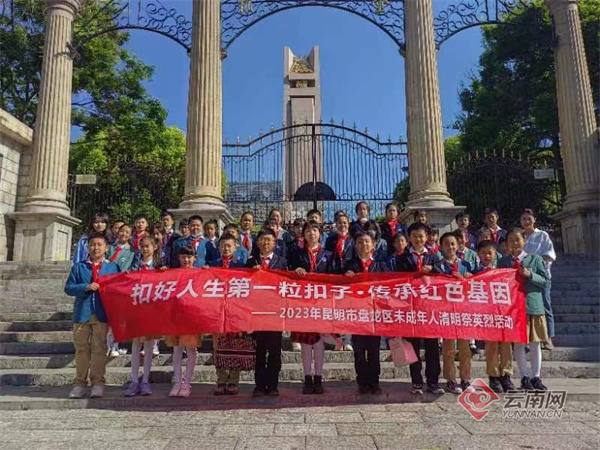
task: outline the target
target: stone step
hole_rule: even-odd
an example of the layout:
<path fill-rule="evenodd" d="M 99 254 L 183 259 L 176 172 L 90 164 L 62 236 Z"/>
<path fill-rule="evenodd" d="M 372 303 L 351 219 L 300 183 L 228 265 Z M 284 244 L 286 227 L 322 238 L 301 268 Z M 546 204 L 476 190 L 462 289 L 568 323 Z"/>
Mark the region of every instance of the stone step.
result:
<path fill-rule="evenodd" d="M 21 321 L 25 322 L 32 321 L 72 321 L 72 312 L 37 312 L 30 313 L 26 312 L 18 313 L 6 313 L 0 311 L 0 322 L 8 322 Z"/>
<path fill-rule="evenodd" d="M 577 314 L 573 314 L 557 313 L 555 311 L 554 316 L 555 322 L 578 323 L 587 323 L 592 322 L 596 323 L 600 322 L 600 313 Z"/>
<path fill-rule="evenodd" d="M 65 331 L 71 331 L 73 326 L 72 321 L 68 320 L 54 320 L 50 321 L 22 321 L 0 322 L 0 332 L 42 332 Z"/>
<path fill-rule="evenodd" d="M 582 290 L 597 290 L 599 286 L 598 280 L 584 278 L 580 277 L 573 277 L 572 279 L 558 280 L 552 280 L 552 288 L 559 290 L 571 290 L 575 291 Z"/>
<path fill-rule="evenodd" d="M 70 385 L 73 381 L 74 369 L 60 369 L 3 370 L 0 370 L 0 385 L 18 385 L 59 386 Z M 541 378 L 600 378 L 600 363 L 556 362 L 543 362 Z M 350 381 L 355 379 L 355 372 L 352 364 L 325 364 L 323 375 L 324 380 Z M 107 369 L 106 382 L 110 385 L 124 385 L 131 380 L 131 369 L 124 367 L 116 367 Z M 397 368 L 391 363 L 381 363 L 381 379 L 409 378 L 409 373 L 407 366 Z M 300 364 L 283 364 L 279 380 L 286 381 L 300 381 L 305 378 Z M 150 377 L 150 381 L 156 383 L 166 383 L 171 382 L 173 372 L 172 367 L 166 366 L 153 367 Z M 198 366 L 194 373 L 193 382 L 216 382 L 215 368 L 210 366 Z M 487 378 L 484 362 L 474 362 L 472 368 L 472 378 Z M 253 371 L 247 371 L 241 373 L 241 379 L 245 381 L 253 381 Z"/>
<path fill-rule="evenodd" d="M 588 305 L 599 306 L 600 304 L 600 297 L 588 295 L 583 296 L 559 297 L 555 297 L 553 294 L 552 299 L 552 305 L 580 306 Z"/>
<path fill-rule="evenodd" d="M 556 335 L 563 335 L 598 334 L 600 339 L 600 323 L 587 323 L 565 322 L 557 322 L 555 325 Z"/>
<path fill-rule="evenodd" d="M 0 314 L 29 313 L 41 313 L 52 314 L 64 312 L 71 313 L 73 309 L 73 302 L 69 303 L 47 304 L 29 304 L 27 303 L 19 305 L 4 305 L 0 302 Z"/>
<path fill-rule="evenodd" d="M 65 353 L 50 355 L 45 354 L 19 355 L 6 355 L 0 356 L 0 369 L 4 370 L 45 369 L 57 369 L 75 366 L 74 353 Z M 600 362 L 600 347 L 564 348 L 557 347 L 553 350 L 543 350 L 543 362 L 549 361 Z M 346 351 L 325 351 L 325 363 L 343 363 L 352 365 L 354 361 L 353 353 Z M 131 367 L 131 354 L 109 357 L 108 367 Z M 300 352 L 283 351 L 281 361 L 285 364 L 301 364 L 302 360 Z M 172 354 L 163 351 L 160 355 L 153 357 L 153 366 L 167 366 L 172 365 Z M 198 352 L 197 366 L 211 365 L 212 353 L 208 352 Z M 485 352 L 483 351 L 478 355 L 473 356 L 473 361 L 485 361 Z M 380 351 L 380 361 L 385 362 L 389 356 L 389 351 Z"/>
<path fill-rule="evenodd" d="M 576 315 L 593 315 L 600 314 L 600 305 L 562 305 L 553 303 L 552 306 L 555 316 L 560 314 L 563 315 L 575 314 Z"/>
<path fill-rule="evenodd" d="M 62 342 L 72 340 L 72 335 L 71 331 L 58 331 L 36 332 L 32 331 L 24 332 L 15 332 L 10 331 L 6 332 L 0 332 L 0 343 L 14 342 L 27 343 L 50 342 Z"/>
<path fill-rule="evenodd" d="M 600 336 L 596 333 L 594 334 L 563 335 L 557 335 L 553 338 L 553 342 L 555 346 L 566 347 L 590 347 L 597 346 L 600 342 Z"/>
<path fill-rule="evenodd" d="M 14 342 L 10 342 L 0 343 L 0 355 L 18 355 L 41 354 L 57 354 L 74 353 L 74 347 L 72 341 L 65 341 L 61 342 L 32 343 Z"/>

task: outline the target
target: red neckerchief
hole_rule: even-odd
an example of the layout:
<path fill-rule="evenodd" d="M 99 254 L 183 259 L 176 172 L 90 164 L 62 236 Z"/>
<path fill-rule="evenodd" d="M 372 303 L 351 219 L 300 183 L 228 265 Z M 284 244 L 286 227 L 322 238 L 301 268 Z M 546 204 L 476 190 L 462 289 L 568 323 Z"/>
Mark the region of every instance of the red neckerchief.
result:
<path fill-rule="evenodd" d="M 338 233 L 338 239 L 336 245 L 336 255 L 340 260 L 343 259 L 343 251 L 345 242 L 348 237 L 348 233 L 343 234 L 339 232 Z"/>
<path fill-rule="evenodd" d="M 469 233 L 467 229 L 463 229 L 465 230 L 462 230 L 463 238 L 464 241 L 466 246 L 468 246 L 469 242 Z"/>
<path fill-rule="evenodd" d="M 198 236 L 200 237 L 194 238 L 192 240 L 192 247 L 194 250 L 195 251 L 197 250 L 198 246 L 201 242 L 203 239 L 202 235 Z"/>
<path fill-rule="evenodd" d="M 518 257 L 514 257 L 513 255 L 512 259 L 513 263 L 513 267 L 516 269 L 520 269 L 521 266 L 521 262 Z"/>
<path fill-rule="evenodd" d="M 222 261 L 222 267 L 228 269 L 233 257 L 225 258 L 223 256 Z"/>
<path fill-rule="evenodd" d="M 392 239 L 395 237 L 396 233 L 397 219 L 395 219 L 391 221 L 386 221 L 391 231 L 391 235 Z"/>
<path fill-rule="evenodd" d="M 362 271 L 365 272 L 369 272 L 369 268 L 371 265 L 373 261 L 373 259 L 371 258 L 366 259 L 368 260 L 362 260 L 361 258 Z"/>
<path fill-rule="evenodd" d="M 319 245 L 314 249 L 307 248 L 308 256 L 309 254 L 310 268 L 310 272 L 314 272 L 316 270 L 317 262 L 317 256 L 321 249 L 321 245 Z"/>
<path fill-rule="evenodd" d="M 419 253 L 415 251 L 412 252 L 412 254 L 415 258 L 417 262 L 417 270 L 418 272 L 422 272 L 423 268 L 423 261 L 424 257 L 427 252 Z"/>
<path fill-rule="evenodd" d="M 143 238 L 147 236 L 149 234 L 145 231 L 140 234 L 141 235 L 136 235 L 136 236 L 133 242 L 132 247 L 135 249 L 133 250 L 139 251 L 140 242 Z"/>
<path fill-rule="evenodd" d="M 404 249 L 400 248 L 398 248 L 397 250 L 396 248 L 395 255 L 398 256 L 399 256 L 403 254 L 405 250 L 405 247 Z"/>
<path fill-rule="evenodd" d="M 141 266 L 141 270 L 150 270 L 150 265 L 142 262 Z"/>
<path fill-rule="evenodd" d="M 118 244 L 115 250 L 115 253 L 111 256 L 110 261 L 110 262 L 114 262 L 118 257 L 119 253 L 120 253 L 122 249 L 123 248 L 119 245 Z"/>
<path fill-rule="evenodd" d="M 457 250 L 457 252 L 456 253 L 459 259 L 464 260 L 465 255 L 465 251 L 463 250 Z"/>
<path fill-rule="evenodd" d="M 305 240 L 300 238 L 301 239 L 296 239 L 297 244 L 301 251 L 302 250 L 305 248 Z"/>
<path fill-rule="evenodd" d="M 492 235 L 492 239 L 496 244 L 498 243 L 498 239 L 499 229 L 498 229 L 495 231 L 494 231 L 490 229 Z"/>
<path fill-rule="evenodd" d="M 429 249 L 430 253 L 435 254 L 439 251 L 439 245 L 437 245 L 429 247 Z"/>
<path fill-rule="evenodd" d="M 247 233 L 242 233 L 243 235 L 242 241 L 242 245 L 250 252 L 252 248 L 252 243 L 250 237 L 250 232 L 245 232 Z"/>
<path fill-rule="evenodd" d="M 100 262 L 96 264 L 92 262 L 91 264 L 92 272 L 92 282 L 96 283 L 98 282 L 99 274 L 100 271 L 102 267 L 102 261 L 100 261 Z"/>
<path fill-rule="evenodd" d="M 262 257 L 261 255 L 261 269 L 263 270 L 267 270 L 269 267 L 270 262 L 272 258 L 268 257 Z"/>
<path fill-rule="evenodd" d="M 455 262 L 450 264 L 452 273 L 455 274 L 453 273 L 459 272 L 459 263 L 457 262 Z"/>

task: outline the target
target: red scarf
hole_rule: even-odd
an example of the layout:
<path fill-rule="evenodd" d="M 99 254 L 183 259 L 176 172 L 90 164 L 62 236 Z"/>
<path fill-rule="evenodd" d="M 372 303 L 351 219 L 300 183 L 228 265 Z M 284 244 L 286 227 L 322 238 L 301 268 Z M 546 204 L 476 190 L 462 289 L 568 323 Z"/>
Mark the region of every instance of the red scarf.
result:
<path fill-rule="evenodd" d="M 297 244 L 301 251 L 302 250 L 305 248 L 305 240 L 303 239 L 296 239 Z"/>
<path fill-rule="evenodd" d="M 261 257 L 261 268 L 262 270 L 266 270 L 269 268 L 269 264 L 271 260 L 271 258 L 269 258 Z"/>
<path fill-rule="evenodd" d="M 201 242 L 204 239 L 202 238 L 204 237 L 200 236 L 196 238 L 193 238 L 192 241 L 192 248 L 195 250 L 193 251 L 197 251 L 198 246 Z"/>
<path fill-rule="evenodd" d="M 110 261 L 110 262 L 114 262 L 118 257 L 119 253 L 120 253 L 122 249 L 123 248 L 119 245 L 118 244 L 115 250 L 115 253 L 111 256 Z"/>
<path fill-rule="evenodd" d="M 369 268 L 371 265 L 373 261 L 371 258 L 366 259 L 368 260 L 362 260 L 361 258 L 362 271 L 365 272 L 369 272 Z"/>
<path fill-rule="evenodd" d="M 518 257 L 514 257 L 514 255 L 512 259 L 513 263 L 513 267 L 518 270 L 519 269 L 521 268 L 521 262 Z"/>
<path fill-rule="evenodd" d="M 247 233 L 243 233 L 242 244 L 246 249 L 249 253 L 251 251 L 252 247 L 252 243 L 250 238 L 250 234 L 248 231 Z"/>
<path fill-rule="evenodd" d="M 457 252 L 456 253 L 459 259 L 464 260 L 465 255 L 465 251 L 463 250 L 457 250 Z"/>
<path fill-rule="evenodd" d="M 498 229 L 495 231 L 494 231 L 490 229 L 492 235 L 492 239 L 496 244 L 498 243 L 498 239 L 499 229 Z"/>
<path fill-rule="evenodd" d="M 468 246 L 469 244 L 469 233 L 466 229 L 462 231 L 464 243 L 465 243 L 465 246 Z"/>
<path fill-rule="evenodd" d="M 145 263 L 142 263 L 141 266 L 141 270 L 148 270 L 150 269 L 150 265 Z"/>
<path fill-rule="evenodd" d="M 348 233 L 342 234 L 338 232 L 338 239 L 336 245 L 336 250 L 335 254 L 340 260 L 343 259 L 343 251 L 345 242 L 348 236 Z"/>
<path fill-rule="evenodd" d="M 134 249 L 134 250 L 139 251 L 140 247 L 140 242 L 143 238 L 147 236 L 149 234 L 145 231 L 140 234 L 141 235 L 136 235 L 134 240 L 132 246 Z"/>
<path fill-rule="evenodd" d="M 392 240 L 395 236 L 397 231 L 396 232 L 397 223 L 397 219 L 395 219 L 391 221 L 386 221 L 391 230 L 391 234 Z"/>
<path fill-rule="evenodd" d="M 435 254 L 439 251 L 439 245 L 434 245 L 436 246 L 430 246 L 429 249 L 430 253 Z"/>
<path fill-rule="evenodd" d="M 316 249 L 311 249 L 307 248 L 310 264 L 310 272 L 314 272 L 316 270 L 317 264 L 317 256 L 320 250 L 321 250 L 321 246 L 320 245 L 315 248 Z"/>
<path fill-rule="evenodd" d="M 96 264 L 92 262 L 91 264 L 92 268 L 92 282 L 94 283 L 98 283 L 99 273 L 102 267 L 102 262 L 100 262 L 97 264 Z"/>
<path fill-rule="evenodd" d="M 418 272 L 422 272 L 423 268 L 423 260 L 426 253 L 427 252 L 419 253 L 415 251 L 411 253 L 415 258 L 417 262 L 417 270 Z"/>
<path fill-rule="evenodd" d="M 222 258 L 222 267 L 228 269 L 231 261 L 232 259 L 232 257 L 228 257 L 230 258 Z"/>
<path fill-rule="evenodd" d="M 456 263 L 451 263 L 451 269 L 453 274 L 457 272 L 459 272 L 459 266 L 458 262 L 454 262 Z"/>

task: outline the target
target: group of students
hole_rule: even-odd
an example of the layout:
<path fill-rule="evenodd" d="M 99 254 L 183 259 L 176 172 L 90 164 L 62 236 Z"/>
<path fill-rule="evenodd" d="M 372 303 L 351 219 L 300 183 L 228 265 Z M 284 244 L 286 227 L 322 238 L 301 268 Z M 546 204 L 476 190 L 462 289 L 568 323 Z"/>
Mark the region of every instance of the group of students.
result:
<path fill-rule="evenodd" d="M 535 227 L 535 216 L 531 210 L 525 210 L 521 217 L 522 228 L 501 229 L 498 224 L 498 211 L 490 207 L 485 212 L 485 226 L 472 234 L 468 214 L 456 215 L 457 229 L 438 238 L 439 231 L 428 225 L 427 211 L 416 211 L 408 229 L 398 220 L 399 208 L 394 204 L 387 205 L 385 221 L 381 224 L 369 218 L 370 211 L 368 203 L 360 202 L 355 207 L 356 219 L 352 221 L 343 210 L 335 213 L 335 230 L 323 232 L 321 211 L 315 210 L 294 221 L 289 231 L 283 227 L 281 210 L 272 209 L 265 224 L 255 233 L 255 216 L 250 210 L 243 213 L 238 224 L 228 224 L 219 236 L 218 224 L 195 215 L 180 223 L 177 232 L 173 215 L 166 211 L 159 222 L 150 229 L 147 217 L 137 216 L 133 227 L 121 221 L 110 224 L 107 215 L 97 214 L 91 219 L 88 231 L 79 241 L 64 292 L 76 297 L 73 318 L 76 355 L 76 380 L 69 397 L 78 399 L 85 394 L 88 375 L 92 386 L 91 397 L 101 397 L 104 393 L 104 379 L 107 356 L 107 318 L 99 294 L 98 276 L 123 271 L 185 269 L 216 267 L 232 270 L 245 267 L 257 270 L 293 270 L 301 277 L 308 273 L 343 274 L 350 277 L 363 272 L 400 272 L 437 273 L 463 278 L 494 268 L 516 268 L 525 281 L 528 344 L 486 341 L 486 366 L 491 388 L 498 393 L 516 389 L 512 381 L 512 346 L 521 377 L 521 388 L 525 390 L 546 390 L 541 378 L 541 343 L 551 344 L 544 297 L 550 286 L 549 266 L 556 257 L 548 235 Z M 470 388 L 473 341 L 456 339 L 408 338 L 418 358 L 410 367 L 413 394 L 452 392 L 457 395 Z M 274 331 L 248 333 L 213 336 L 215 355 L 236 340 L 251 343 L 255 353 L 255 396 L 277 396 L 283 333 Z M 352 335 L 351 340 L 345 340 L 344 349 L 353 351 L 358 389 L 361 394 L 379 394 L 381 336 Z M 327 337 L 316 333 L 293 332 L 290 339 L 300 347 L 305 378 L 302 393 L 321 395 L 324 391 L 322 376 Z M 173 348 L 174 381 L 170 396 L 189 397 L 201 335 L 196 335 L 166 336 L 166 344 Z M 125 396 L 152 394 L 149 377 L 158 336 L 140 336 L 132 341 L 132 382 L 126 389 Z M 239 392 L 240 365 L 236 364 L 235 355 L 225 365 L 217 363 L 217 384 L 214 395 L 235 395 Z M 440 386 L 441 354 L 446 388 Z M 421 346 L 425 354 L 425 384 L 422 373 Z M 184 350 L 187 355 L 185 378 L 181 376 Z M 143 375 L 139 382 L 140 361 L 143 353 Z M 456 374 L 455 357 L 458 353 L 459 381 Z M 531 368 L 525 359 L 527 350 L 530 356 Z"/>

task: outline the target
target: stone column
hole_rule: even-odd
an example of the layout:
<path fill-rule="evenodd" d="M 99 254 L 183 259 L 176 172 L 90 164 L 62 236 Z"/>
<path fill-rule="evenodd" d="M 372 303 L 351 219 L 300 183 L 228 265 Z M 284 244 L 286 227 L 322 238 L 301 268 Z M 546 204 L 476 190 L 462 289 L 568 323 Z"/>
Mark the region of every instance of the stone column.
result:
<path fill-rule="evenodd" d="M 561 223 L 565 253 L 598 253 L 600 249 L 600 239 L 599 136 L 595 121 L 590 82 L 579 17 L 577 0 L 546 0 L 552 16 L 556 39 L 555 50 L 555 63 L 561 146 L 567 193 L 562 212 L 555 216 Z"/>
<path fill-rule="evenodd" d="M 72 71 L 73 64 L 68 47 L 72 37 L 73 21 L 80 7 L 80 0 L 47 0 L 48 7 L 42 70 L 36 120 L 33 139 L 33 156 L 27 194 L 21 210 L 11 215 L 16 223 L 14 250 L 14 259 L 25 261 L 50 260 L 68 260 L 70 255 L 72 227 L 80 222 L 71 216 L 67 201 L 67 186 L 71 117 Z"/>
<path fill-rule="evenodd" d="M 224 212 L 226 208 L 222 201 L 221 190 L 222 155 L 222 82 L 220 1 L 215 0 L 196 0 L 193 4 L 193 13 L 192 24 L 193 28 L 189 86 L 186 155 L 186 171 L 185 194 L 182 202 L 174 213 L 180 217 L 198 214 L 212 218 L 219 218 Z"/>
<path fill-rule="evenodd" d="M 430 221 L 446 229 L 452 221 L 455 214 L 465 208 L 455 206 L 447 190 L 444 148 L 436 52 L 434 37 L 432 6 L 431 0 L 406 0 L 404 4 L 406 49 L 405 65 L 406 79 L 406 104 L 410 185 L 411 192 L 404 216 L 414 209 L 425 209 L 429 211 Z"/>

